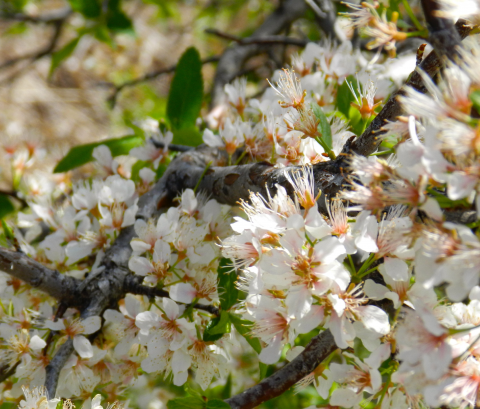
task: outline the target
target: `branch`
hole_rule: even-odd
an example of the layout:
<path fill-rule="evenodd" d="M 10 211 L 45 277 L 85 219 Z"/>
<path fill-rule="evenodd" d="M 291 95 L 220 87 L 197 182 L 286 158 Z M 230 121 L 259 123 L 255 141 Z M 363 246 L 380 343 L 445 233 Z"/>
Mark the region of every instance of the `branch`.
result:
<path fill-rule="evenodd" d="M 125 277 L 124 285 L 124 289 L 125 293 L 128 293 L 140 295 L 145 295 L 149 298 L 161 297 L 162 298 L 170 298 L 169 292 L 159 289 L 155 287 L 149 287 L 142 284 L 144 277 L 140 276 L 136 276 L 132 274 L 130 274 Z M 208 312 L 213 315 L 220 316 L 220 310 L 212 305 L 197 304 L 193 304 L 193 308 L 201 310 Z M 192 305 L 190 304 L 183 304 L 188 308 Z"/>
<path fill-rule="evenodd" d="M 214 107 L 224 102 L 224 86 L 233 80 L 244 65 L 247 59 L 266 50 L 266 45 L 262 44 L 250 44 L 244 46 L 240 45 L 236 45 L 225 50 L 220 59 L 215 76 L 210 107 Z M 253 34 L 250 38 L 255 39 L 272 36 L 281 32 L 293 22 L 304 14 L 306 10 L 306 4 L 301 0 L 286 0 L 273 12 Z"/>
<path fill-rule="evenodd" d="M 209 29 L 205 29 L 205 33 L 217 36 L 217 37 L 233 41 L 241 45 L 260 44 L 274 44 L 293 45 L 301 47 L 304 47 L 308 44 L 309 40 L 305 40 L 283 36 L 277 36 L 275 35 L 258 38 L 253 37 L 243 38 L 225 33 L 218 30 L 211 28 L 207 28 Z"/>
<path fill-rule="evenodd" d="M 21 61 L 30 59 L 32 63 L 45 56 L 51 53 L 55 48 L 59 38 L 63 26 L 64 20 L 56 20 L 55 23 L 54 30 L 50 41 L 46 47 L 41 50 L 11 59 L 4 62 L 0 65 L 0 69 L 4 69 Z"/>
<path fill-rule="evenodd" d="M 429 40 L 437 53 L 454 61 L 458 54 L 457 50 L 460 45 L 462 39 L 451 20 L 446 18 L 438 17 L 438 13 L 441 9 L 441 6 L 437 0 L 420 0 L 429 31 Z"/>
<path fill-rule="evenodd" d="M 168 150 L 178 152 L 186 152 L 194 149 L 194 147 L 183 145 L 173 144 L 169 144 L 168 146 Z M 165 144 L 164 143 L 159 141 L 152 138 L 150 140 L 156 148 L 160 148 L 161 149 L 165 148 Z"/>
<path fill-rule="evenodd" d="M 64 20 L 72 14 L 73 10 L 69 7 L 64 7 L 66 8 L 59 9 L 52 12 L 48 13 L 38 16 L 31 16 L 26 14 L 20 13 L 7 13 L 9 12 L 0 13 L 0 20 L 12 20 L 16 21 L 33 23 L 38 24 L 50 24 L 55 23 L 59 21 Z"/>
<path fill-rule="evenodd" d="M 293 360 L 275 373 L 258 384 L 231 398 L 225 401 L 234 409 L 251 409 L 268 400 L 280 395 L 306 376 L 312 373 L 319 364 L 337 349 L 332 335 L 330 331 L 326 330 L 312 339 L 303 352 Z"/>
<path fill-rule="evenodd" d="M 144 75 L 129 81 L 127 81 L 121 84 L 114 86 L 114 90 L 112 94 L 107 101 L 112 109 L 115 106 L 119 93 L 125 88 L 137 85 L 137 84 L 151 80 L 165 74 L 174 73 L 177 67 L 177 64 L 164 68 L 145 74 Z M 205 64 L 212 63 L 219 61 L 220 57 L 218 56 L 213 56 L 201 60 L 201 65 Z"/>
<path fill-rule="evenodd" d="M 45 386 L 50 397 L 54 397 L 57 395 L 55 394 L 58 383 L 59 376 L 62 369 L 70 356 L 74 350 L 73 343 L 73 339 L 69 337 L 64 344 L 62 344 L 46 368 L 46 375 Z"/>
<path fill-rule="evenodd" d="M 425 93 L 427 92 L 419 73 L 415 70 L 410 76 L 404 87 L 392 94 L 380 113 L 376 117 L 362 135 L 358 139 L 353 142 L 351 149 L 358 154 L 366 156 L 374 152 L 378 147 L 382 140 L 379 136 L 386 132 L 381 129 L 388 121 L 394 120 L 403 113 L 402 108 L 397 97 L 404 94 L 403 90 L 405 86 L 409 86 L 420 92 Z M 427 73 L 430 77 L 434 77 L 439 71 L 443 64 L 441 60 L 434 50 L 420 63 L 420 69 Z M 455 26 L 462 40 L 467 37 L 473 28 L 466 20 L 459 20 Z"/>
<path fill-rule="evenodd" d="M 79 298 L 77 288 L 81 281 L 74 278 L 59 273 L 58 271 L 49 269 L 40 263 L 30 258 L 22 252 L 11 250 L 0 246 L 0 270 L 25 282 L 33 287 L 45 292 L 58 300 L 63 301 L 70 306 L 79 306 L 84 301 Z"/>
<path fill-rule="evenodd" d="M 336 9 L 331 0 L 305 0 L 305 1 L 315 14 L 316 22 L 317 20 L 318 25 L 327 36 L 328 37 L 334 40 L 340 40 L 337 33 L 335 29 Z"/>

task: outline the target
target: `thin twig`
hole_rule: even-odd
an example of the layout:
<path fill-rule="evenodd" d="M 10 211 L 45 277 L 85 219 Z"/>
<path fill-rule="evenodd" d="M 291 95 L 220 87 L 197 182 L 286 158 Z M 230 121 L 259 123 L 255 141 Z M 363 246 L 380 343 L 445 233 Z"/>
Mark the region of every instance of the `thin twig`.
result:
<path fill-rule="evenodd" d="M 243 38 L 228 34 L 212 28 L 207 28 L 209 29 L 205 29 L 205 33 L 217 36 L 217 37 L 233 41 L 241 45 L 260 44 L 273 44 L 292 45 L 302 47 L 304 47 L 308 44 L 309 40 L 299 39 L 290 37 L 273 35 L 258 38 L 254 37 Z"/>
<path fill-rule="evenodd" d="M 0 80 L 0 84 L 4 84 L 10 82 L 28 68 L 32 64 L 40 59 L 53 53 L 56 47 L 60 37 L 65 20 L 58 20 L 54 22 L 54 30 L 50 41 L 46 47 L 42 50 L 32 53 L 17 57 L 6 61 L 0 65 L 0 70 L 16 64 L 21 61 L 26 60 L 30 60 L 29 64 L 26 65 L 13 74 L 6 78 L 1 81 Z"/>
<path fill-rule="evenodd" d="M 141 295 L 145 295 L 150 298 L 158 297 L 165 298 L 171 298 L 168 292 L 164 290 L 153 287 L 149 287 L 140 283 L 143 281 L 143 277 L 139 276 L 129 275 L 125 277 L 124 285 L 125 287 L 125 292 L 133 294 Z M 210 305 L 205 305 L 196 303 L 198 304 L 193 305 L 193 308 L 201 310 L 208 312 L 213 315 L 218 316 L 220 315 L 220 311 L 217 307 Z M 191 306 L 191 304 L 184 304 L 187 308 Z"/>
<path fill-rule="evenodd" d="M 0 13 L 0 20 L 4 20 L 9 21 L 9 20 L 39 24 L 51 24 L 65 19 L 71 15 L 73 11 L 70 7 L 66 7 L 38 16 L 33 16 L 22 13 L 10 13 L 6 12 Z"/>
<path fill-rule="evenodd" d="M 137 85 L 144 82 L 154 79 L 162 75 L 172 73 L 176 71 L 177 65 L 176 63 L 175 65 L 150 72 L 144 75 L 129 81 L 127 81 L 121 84 L 114 86 L 114 90 L 112 94 L 107 101 L 111 108 L 115 106 L 119 93 L 125 88 Z M 202 65 L 219 61 L 220 56 L 211 56 L 200 61 Z"/>
<path fill-rule="evenodd" d="M 176 152 L 186 152 L 194 149 L 194 147 L 184 145 L 172 144 L 168 144 L 168 150 Z M 161 149 L 165 148 L 165 144 L 164 143 L 159 141 L 152 138 L 150 140 L 155 147 Z"/>

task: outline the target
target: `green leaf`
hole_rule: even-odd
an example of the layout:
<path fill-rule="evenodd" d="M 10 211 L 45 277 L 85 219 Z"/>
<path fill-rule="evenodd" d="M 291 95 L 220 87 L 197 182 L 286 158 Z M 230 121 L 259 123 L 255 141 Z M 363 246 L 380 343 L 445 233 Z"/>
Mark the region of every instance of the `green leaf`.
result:
<path fill-rule="evenodd" d="M 85 18 L 95 19 L 101 15 L 101 4 L 99 0 L 68 0 L 73 10 L 82 14 Z"/>
<path fill-rule="evenodd" d="M 212 399 L 207 402 L 206 409 L 231 409 L 231 406 L 225 402 L 219 399 Z"/>
<path fill-rule="evenodd" d="M 232 324 L 233 324 L 235 328 L 247 341 L 259 355 L 262 349 L 260 342 L 258 338 L 254 338 L 249 335 L 253 322 L 246 320 L 242 319 L 237 315 L 230 313 L 230 320 Z"/>
<path fill-rule="evenodd" d="M 71 149 L 67 154 L 57 165 L 54 170 L 54 173 L 58 173 L 65 172 L 85 164 L 92 160 L 92 153 L 94 148 L 100 145 L 105 145 L 110 148 L 113 157 L 120 155 L 128 154 L 131 149 L 140 145 L 143 144 L 144 140 L 141 136 L 132 135 L 128 135 L 124 137 L 105 140 L 99 142 L 76 146 Z"/>
<path fill-rule="evenodd" d="M 321 134 L 321 138 L 324 142 L 330 151 L 333 145 L 332 144 L 332 136 L 330 124 L 328 119 L 323 111 L 321 107 L 314 103 L 312 103 L 312 109 L 316 117 L 319 121 L 318 130 Z"/>
<path fill-rule="evenodd" d="M 57 67 L 73 53 L 82 35 L 79 36 L 65 45 L 64 47 L 52 54 L 51 63 L 49 74 L 50 77 Z"/>
<path fill-rule="evenodd" d="M 136 183 L 140 181 L 140 177 L 139 174 L 140 170 L 146 167 L 150 168 L 151 170 L 152 166 L 152 162 L 148 161 L 145 161 L 139 160 L 132 166 L 131 171 L 131 181 L 132 179 Z"/>
<path fill-rule="evenodd" d="M 121 0 L 109 0 L 106 18 L 106 22 L 108 29 L 114 32 L 118 32 L 133 31 L 133 26 L 131 21 L 126 15 L 121 8 Z"/>
<path fill-rule="evenodd" d="M 202 135 L 196 127 L 190 127 L 188 128 L 178 129 L 173 131 L 173 135 L 174 134 L 172 143 L 182 145 L 192 146 L 195 147 L 203 143 Z"/>
<path fill-rule="evenodd" d="M 203 95 L 203 81 L 201 69 L 202 67 L 199 52 L 193 47 L 187 49 L 179 60 L 169 93 L 167 107 L 167 117 L 173 130 L 191 128 L 195 127 L 196 120 L 199 115 L 202 103 Z"/>
<path fill-rule="evenodd" d="M 347 84 L 347 81 L 352 84 L 353 88 L 357 90 L 357 82 L 354 76 L 350 76 L 345 79 L 343 83 L 338 87 L 337 94 L 336 104 L 339 111 L 343 113 L 346 117 L 350 119 L 349 112 L 350 112 L 351 102 L 355 102 L 355 99 L 352 93 Z"/>
<path fill-rule="evenodd" d="M 167 402 L 167 409 L 206 409 L 206 403 L 201 397 L 195 396 L 188 396 L 190 397 L 178 398 L 174 399 Z"/>
<path fill-rule="evenodd" d="M 478 113 L 480 113 L 480 90 L 476 90 L 471 93 L 469 97 Z"/>
<path fill-rule="evenodd" d="M 218 286 L 219 293 L 220 303 L 222 310 L 228 310 L 237 303 L 239 294 L 239 290 L 236 288 L 235 283 L 237 279 L 237 275 L 235 271 L 232 271 L 232 262 L 230 259 L 222 258 L 219 265 L 217 271 L 219 279 Z"/>
<path fill-rule="evenodd" d="M 0 194 L 0 219 L 4 218 L 6 216 L 11 213 L 15 211 L 15 208 L 13 204 L 8 196 L 3 194 Z"/>
<path fill-rule="evenodd" d="M 226 311 L 222 311 L 220 317 L 216 317 L 211 320 L 207 325 L 204 332 L 203 337 L 204 342 L 210 342 L 215 341 L 219 339 L 226 333 L 230 333 L 231 329 L 230 314 Z"/>

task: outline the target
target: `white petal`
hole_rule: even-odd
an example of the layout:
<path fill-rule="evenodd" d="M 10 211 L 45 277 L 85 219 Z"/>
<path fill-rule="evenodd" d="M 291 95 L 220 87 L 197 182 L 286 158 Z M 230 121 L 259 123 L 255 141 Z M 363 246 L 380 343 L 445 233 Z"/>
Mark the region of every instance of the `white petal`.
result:
<path fill-rule="evenodd" d="M 362 399 L 363 395 L 361 393 L 357 394 L 353 390 L 345 388 L 337 388 L 332 394 L 328 403 L 333 406 L 339 406 L 345 408 L 350 408 L 354 406 L 359 403 Z"/>
<path fill-rule="evenodd" d="M 46 342 L 41 338 L 38 335 L 34 335 L 31 339 L 29 345 L 30 349 L 34 350 L 38 350 L 42 349 L 46 346 Z"/>
<path fill-rule="evenodd" d="M 101 318 L 98 316 L 93 316 L 85 319 L 81 320 L 82 325 L 84 329 L 82 333 L 85 334 L 91 334 L 97 331 L 101 328 Z"/>
<path fill-rule="evenodd" d="M 47 328 L 51 330 L 57 331 L 61 330 L 65 330 L 66 328 L 63 320 L 59 320 L 55 322 L 51 320 L 46 320 L 44 324 L 45 328 Z"/>
<path fill-rule="evenodd" d="M 408 266 L 405 261 L 399 259 L 393 258 L 385 257 L 384 264 L 379 266 L 379 270 L 382 275 L 387 275 L 395 281 L 403 281 L 405 282 L 409 280 L 408 271 Z"/>
<path fill-rule="evenodd" d="M 170 287 L 169 293 L 171 298 L 175 301 L 185 303 L 191 303 L 196 296 L 197 292 L 191 284 L 187 283 L 180 283 L 174 285 Z"/>
<path fill-rule="evenodd" d="M 93 352 L 93 348 L 89 340 L 85 337 L 81 335 L 78 335 L 73 338 L 73 344 L 74 348 L 81 358 L 88 359 L 88 358 L 92 358 L 94 354 Z"/>
<path fill-rule="evenodd" d="M 144 257 L 138 257 L 134 256 L 129 259 L 128 265 L 129 269 L 135 273 L 141 276 L 145 276 L 147 275 L 154 270 L 152 263 L 146 258 Z"/>
<path fill-rule="evenodd" d="M 360 317 L 361 320 L 367 329 L 371 330 L 383 335 L 387 334 L 390 330 L 388 315 L 384 311 L 377 307 L 373 306 L 364 306 L 358 308 L 361 310 Z"/>

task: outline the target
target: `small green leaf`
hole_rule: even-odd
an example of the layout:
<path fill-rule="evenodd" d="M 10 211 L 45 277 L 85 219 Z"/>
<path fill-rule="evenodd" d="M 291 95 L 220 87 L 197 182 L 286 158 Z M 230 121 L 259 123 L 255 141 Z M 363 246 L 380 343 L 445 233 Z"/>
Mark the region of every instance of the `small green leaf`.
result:
<path fill-rule="evenodd" d="M 201 397 L 195 396 L 188 396 L 190 397 L 179 398 L 173 399 L 167 402 L 167 409 L 206 409 L 206 403 Z"/>
<path fill-rule="evenodd" d="M 0 219 L 2 219 L 8 215 L 9 214 L 15 211 L 15 208 L 13 204 L 8 196 L 3 194 L 0 194 Z"/>
<path fill-rule="evenodd" d="M 225 402 L 219 399 L 212 399 L 207 402 L 206 409 L 231 409 L 231 406 Z"/>
<path fill-rule="evenodd" d="M 191 127 L 187 128 L 179 129 L 173 131 L 173 139 L 172 143 L 182 145 L 192 146 L 195 147 L 203 143 L 202 135 L 199 130 L 195 127 Z"/>
<path fill-rule="evenodd" d="M 15 242 L 15 238 L 14 233 L 11 227 L 2 219 L 1 222 L 2 227 L 4 234 L 6 240 L 12 243 Z"/>
<path fill-rule="evenodd" d="M 101 12 L 101 4 L 99 0 L 68 0 L 73 10 L 80 13 L 87 18 L 94 19 L 100 16 Z"/>
<path fill-rule="evenodd" d="M 195 127 L 196 120 L 199 115 L 202 103 L 203 95 L 203 81 L 201 69 L 202 67 L 199 52 L 193 47 L 187 49 L 179 60 L 169 93 L 167 107 L 167 117 L 173 130 L 191 128 Z"/>
<path fill-rule="evenodd" d="M 230 320 L 232 324 L 233 324 L 235 328 L 247 341 L 259 355 L 262 349 L 260 342 L 258 338 L 254 338 L 249 335 L 253 322 L 246 320 L 242 319 L 237 315 L 230 313 Z"/>
<path fill-rule="evenodd" d="M 52 75 L 56 68 L 73 53 L 82 35 L 79 36 L 65 45 L 64 47 L 52 54 L 50 70 L 49 75 Z"/>
<path fill-rule="evenodd" d="M 319 121 L 318 130 L 321 134 L 321 138 L 330 151 L 332 148 L 332 136 L 330 124 L 328 119 L 320 106 L 315 103 L 312 104 L 312 109 L 316 117 Z"/>
<path fill-rule="evenodd" d="M 142 137 L 134 135 L 128 135 L 124 137 L 105 140 L 99 142 L 76 146 L 71 149 L 67 154 L 57 165 L 54 170 L 54 173 L 58 173 L 65 172 L 85 164 L 92 160 L 92 153 L 94 148 L 100 145 L 105 145 L 110 148 L 113 157 L 115 156 L 128 154 L 131 149 L 140 145 L 145 141 Z"/>
<path fill-rule="evenodd" d="M 136 183 L 140 181 L 140 177 L 139 174 L 140 170 L 146 167 L 151 168 L 152 168 L 152 162 L 148 161 L 145 161 L 139 160 L 132 166 L 131 171 L 131 181 L 132 179 Z"/>
<path fill-rule="evenodd" d="M 106 22 L 108 29 L 114 32 L 118 32 L 133 31 L 133 26 L 131 21 L 126 15 L 121 8 L 121 0 L 109 0 L 106 18 Z"/>
<path fill-rule="evenodd" d="M 204 332 L 203 336 L 203 340 L 207 342 L 215 341 L 219 339 L 226 333 L 230 333 L 231 329 L 230 314 L 226 311 L 222 311 L 220 317 L 216 317 L 211 320 L 207 325 Z"/>
<path fill-rule="evenodd" d="M 350 112 L 351 102 L 355 102 L 355 99 L 350 89 L 347 84 L 347 81 L 352 84 L 353 88 L 357 90 L 357 82 L 354 76 L 350 76 L 345 79 L 343 83 L 338 87 L 337 94 L 336 104 L 339 111 L 343 113 L 346 117 L 350 119 L 349 112 Z"/>
<path fill-rule="evenodd" d="M 480 90 L 476 90 L 471 93 L 469 97 L 478 113 L 480 113 Z"/>
<path fill-rule="evenodd" d="M 237 275 L 235 271 L 232 271 L 232 262 L 230 259 L 222 258 L 220 262 L 219 266 L 217 270 L 219 279 L 218 286 L 219 293 L 220 303 L 222 310 L 228 310 L 237 303 L 239 294 L 239 290 L 236 288 L 235 283 L 237 279 Z"/>
<path fill-rule="evenodd" d="M 225 384 L 221 390 L 220 395 L 219 397 L 223 399 L 228 399 L 232 394 L 232 389 L 233 385 L 232 378 L 232 373 L 230 372 L 227 378 L 227 380 Z"/>

